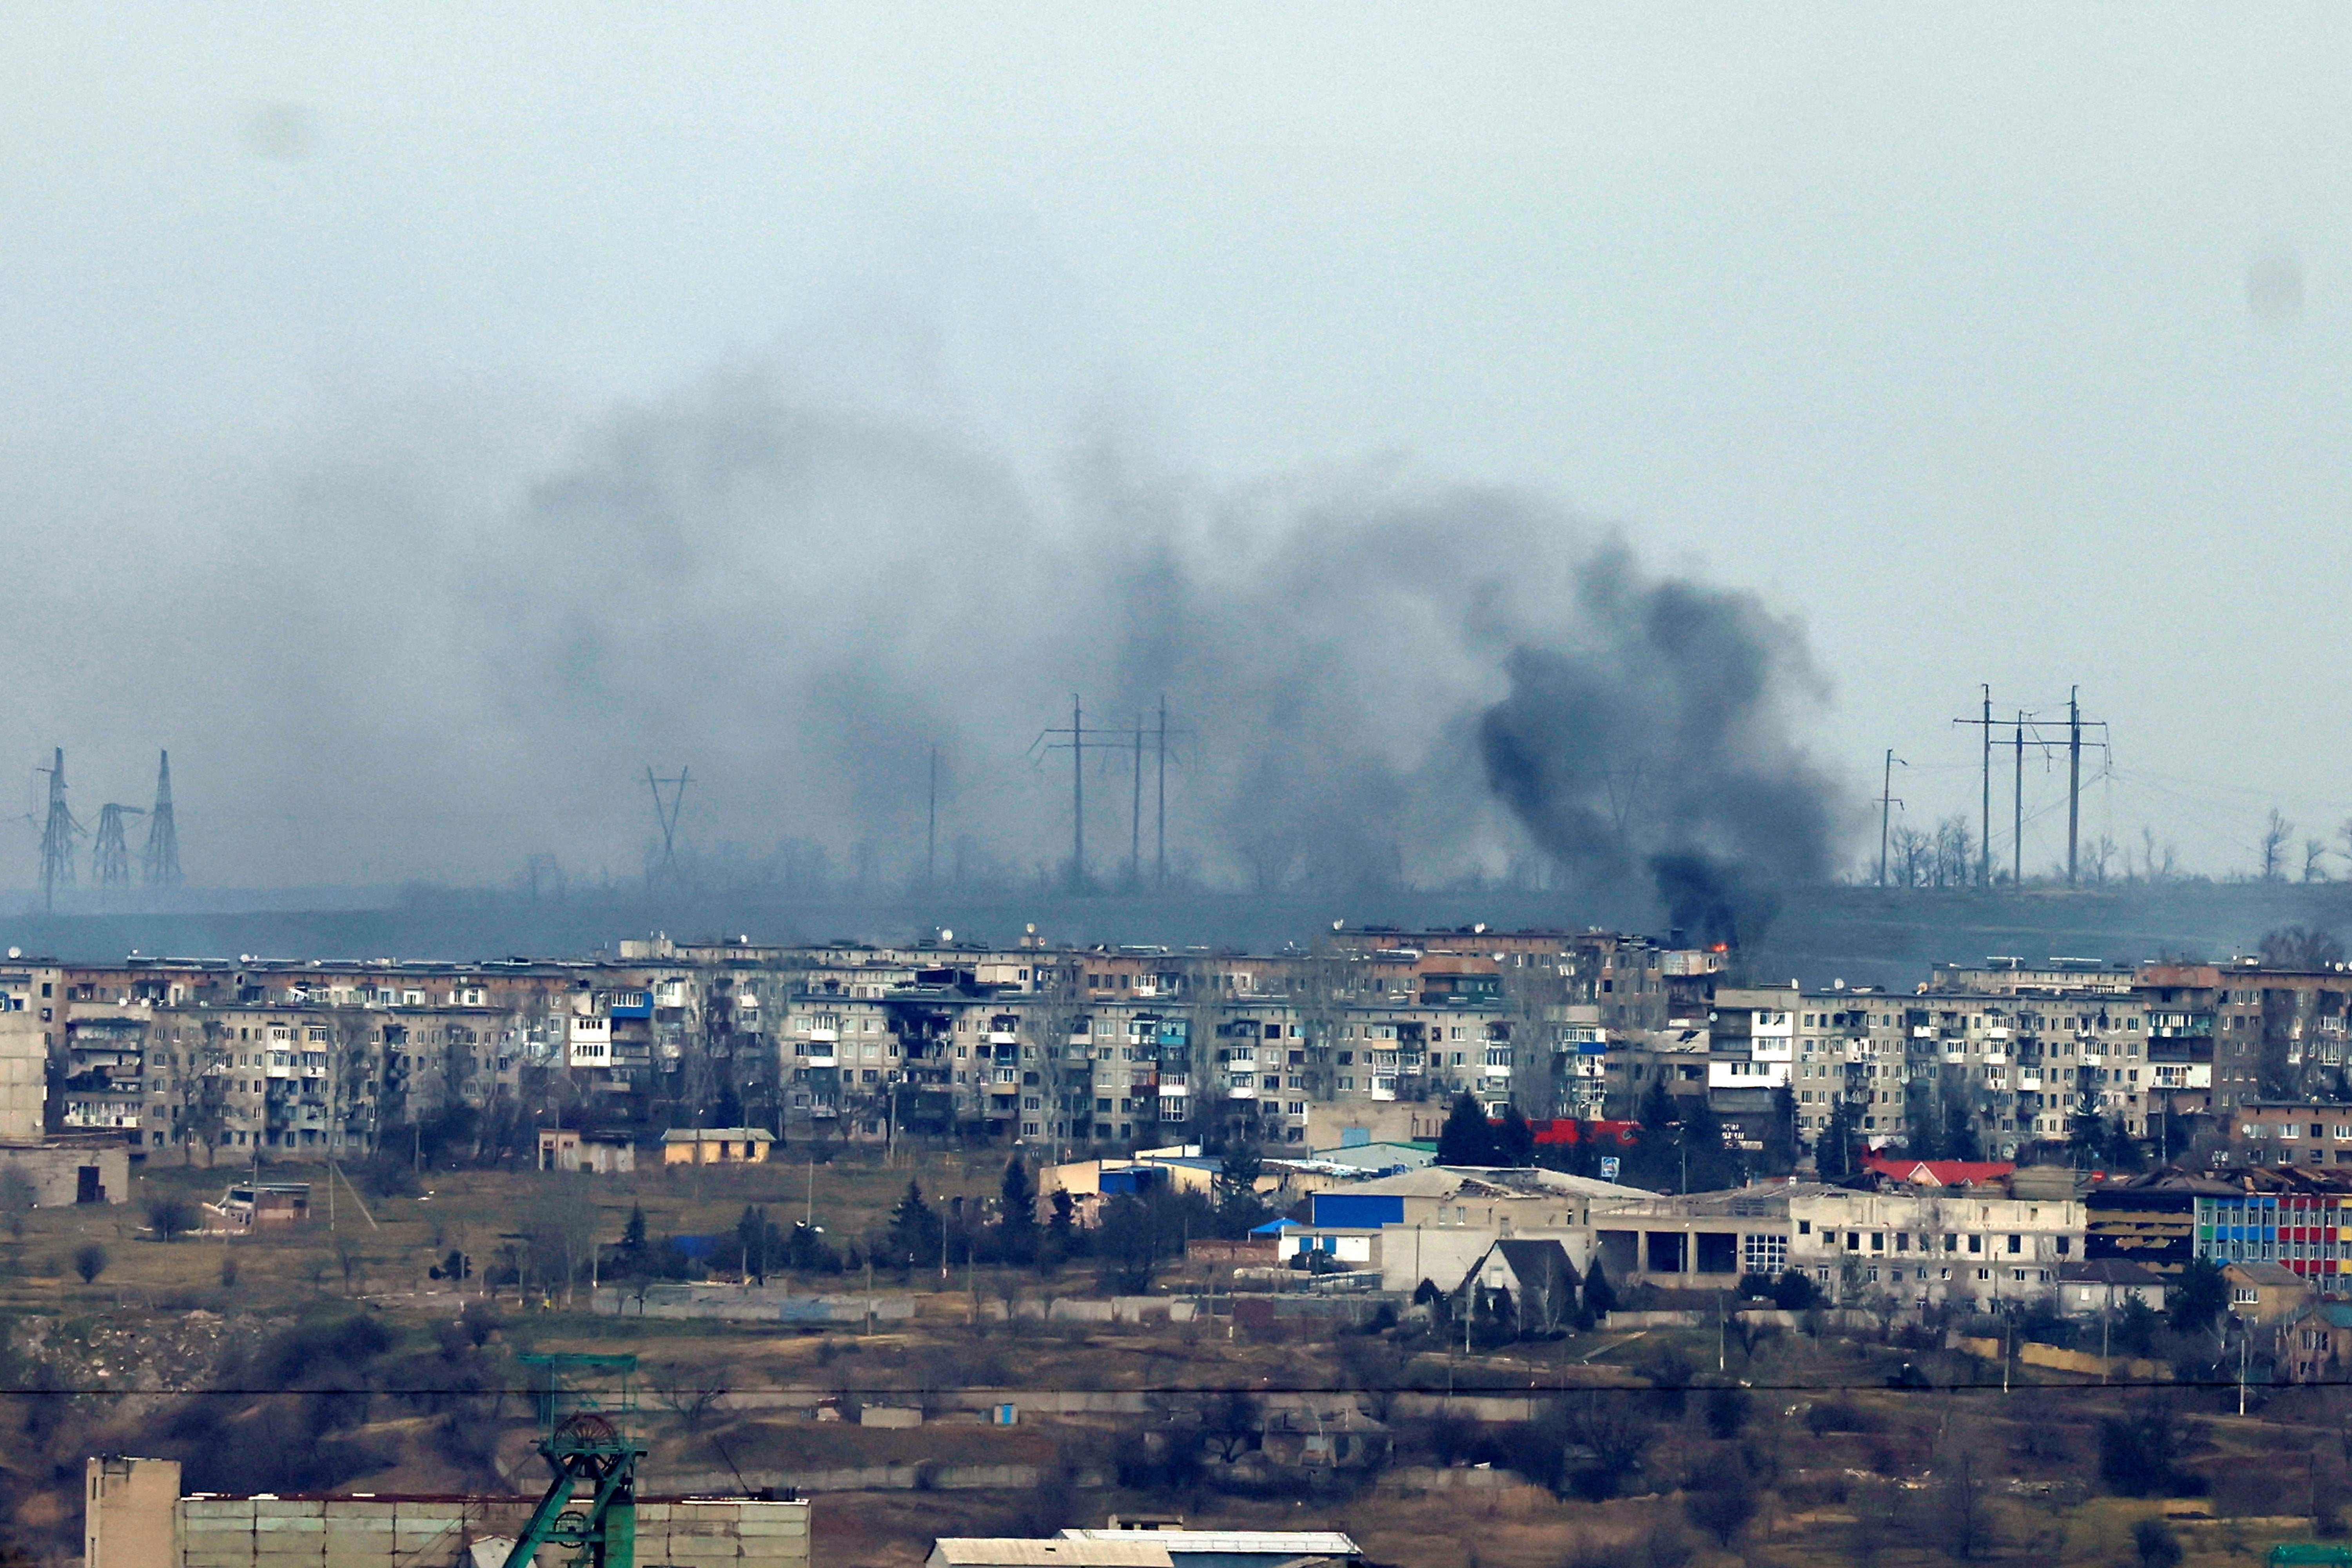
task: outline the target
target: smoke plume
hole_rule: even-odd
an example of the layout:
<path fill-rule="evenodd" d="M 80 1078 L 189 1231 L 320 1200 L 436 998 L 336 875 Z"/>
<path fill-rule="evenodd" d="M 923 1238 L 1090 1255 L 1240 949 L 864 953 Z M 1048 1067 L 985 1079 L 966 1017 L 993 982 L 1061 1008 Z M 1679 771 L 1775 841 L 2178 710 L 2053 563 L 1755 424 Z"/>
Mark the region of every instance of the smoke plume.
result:
<path fill-rule="evenodd" d="M 1171 878 L 1187 886 L 1332 892 L 1493 878 L 1618 900 L 1653 865 L 1688 925 L 1726 930 L 1725 888 L 1825 873 L 1839 817 L 1838 794 L 1793 738 L 1819 697 L 1798 633 L 1744 596 L 1646 577 L 1630 552 L 1535 497 L 1360 470 L 1233 490 L 1171 476 L 1106 439 L 1040 479 L 940 425 L 796 397 L 766 374 L 736 374 L 596 423 L 549 458 L 518 441 L 467 466 L 430 430 L 301 465 L 291 482 L 218 488 L 207 512 L 158 530 L 141 580 L 114 587 L 100 640 L 50 669 L 19 746 L 63 740 L 94 790 L 137 801 L 157 744 L 171 744 L 192 878 L 241 886 L 419 877 L 469 883 L 642 877 L 653 814 L 645 773 L 692 771 L 679 826 L 692 873 L 713 885 L 1016 885 L 1080 874 L 1095 887 L 1155 880 L 1160 859 L 1160 701 L 1169 706 L 1165 842 Z M 1085 701 L 1086 863 L 1076 867 L 1071 754 L 1032 745 L 1070 718 L 1073 694 Z"/>
<path fill-rule="evenodd" d="M 1601 551 L 1583 570 L 1563 637 L 1551 646 L 1517 646 L 1507 660 L 1510 691 L 1481 715 L 1480 742 L 1490 783 L 1533 838 L 1582 881 L 1608 886 L 1646 870 L 1673 921 L 1693 941 L 1735 944 L 1759 937 L 1772 910 L 1772 884 L 1819 880 L 1830 873 L 1843 810 L 1841 792 L 1794 740 L 1793 721 L 1820 693 L 1799 632 L 1749 596 L 1678 581 L 1645 581 L 1622 545 Z"/>

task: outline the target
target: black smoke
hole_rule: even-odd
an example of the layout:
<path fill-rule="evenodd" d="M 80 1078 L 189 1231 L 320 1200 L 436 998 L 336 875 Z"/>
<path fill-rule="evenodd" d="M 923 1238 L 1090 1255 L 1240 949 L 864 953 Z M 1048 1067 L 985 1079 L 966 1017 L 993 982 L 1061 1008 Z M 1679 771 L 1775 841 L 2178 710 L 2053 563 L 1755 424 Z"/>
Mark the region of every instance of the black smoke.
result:
<path fill-rule="evenodd" d="M 1489 783 L 1532 838 L 1585 884 L 1610 889 L 1646 876 L 1673 923 L 1692 942 L 1736 946 L 1759 939 L 1775 906 L 1774 886 L 1822 880 L 1832 873 L 1846 807 L 1842 791 L 1796 739 L 1799 721 L 1821 700 L 1822 689 L 1796 626 L 1769 613 L 1752 595 L 1643 576 L 1622 545 L 1603 549 L 1587 562 L 1554 641 L 1516 647 L 1506 662 L 1510 690 L 1480 717 L 1479 742 Z"/>

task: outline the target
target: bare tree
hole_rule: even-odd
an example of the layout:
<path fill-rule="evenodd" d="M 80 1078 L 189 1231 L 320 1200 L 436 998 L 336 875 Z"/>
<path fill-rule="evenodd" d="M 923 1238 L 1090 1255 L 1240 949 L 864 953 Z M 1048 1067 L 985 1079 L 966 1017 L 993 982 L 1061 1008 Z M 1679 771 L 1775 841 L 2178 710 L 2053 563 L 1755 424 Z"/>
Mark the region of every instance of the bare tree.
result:
<path fill-rule="evenodd" d="M 1917 887 L 1923 885 L 1933 858 L 1933 844 L 1926 836 L 1907 826 L 1895 829 L 1892 837 L 1892 856 L 1895 868 L 1895 881 L 1903 887 Z"/>
<path fill-rule="evenodd" d="M 2084 856 L 2091 882 L 2103 885 L 2108 880 L 2110 867 L 2120 858 L 2119 849 L 2111 837 L 2102 835 L 2084 847 Z"/>
<path fill-rule="evenodd" d="M 2329 879 L 2324 863 L 2326 848 L 2324 841 L 2317 837 L 2308 837 L 2305 840 L 2303 868 L 2301 880 L 2306 883 L 2326 881 Z"/>
<path fill-rule="evenodd" d="M 2260 879 L 2264 881 L 2284 880 L 2286 851 L 2294 832 L 2294 825 L 2273 806 L 2268 813 L 2260 842 Z"/>
<path fill-rule="evenodd" d="M 664 1386 L 659 1395 L 663 1404 L 678 1416 L 689 1433 L 699 1432 L 709 1417 L 724 1399 L 729 1391 L 724 1385 L 688 1386 Z"/>
<path fill-rule="evenodd" d="M 587 1178 L 572 1173 L 559 1173 L 546 1179 L 546 1188 L 526 1211 L 521 1229 L 531 1271 L 543 1280 L 562 1279 L 566 1305 L 571 1303 L 573 1287 L 581 1274 L 586 1271 L 595 1246 L 598 1214 Z"/>
<path fill-rule="evenodd" d="M 2265 965 L 2277 969 L 2308 971 L 2326 970 L 2345 960 L 2346 951 L 2342 942 L 2330 931 L 2291 925 L 2264 933 L 2258 950 Z"/>

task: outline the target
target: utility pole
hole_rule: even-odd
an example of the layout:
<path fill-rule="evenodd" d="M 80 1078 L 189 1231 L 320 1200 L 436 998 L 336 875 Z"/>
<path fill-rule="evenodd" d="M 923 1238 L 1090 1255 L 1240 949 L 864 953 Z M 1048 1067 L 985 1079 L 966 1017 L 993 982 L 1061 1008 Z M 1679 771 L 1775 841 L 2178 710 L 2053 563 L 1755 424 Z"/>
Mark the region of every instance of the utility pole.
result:
<path fill-rule="evenodd" d="M 1133 731 L 1131 830 L 1129 872 L 1130 889 L 1140 889 L 1139 859 L 1139 837 L 1144 729 L 1139 714 L 1136 720 Z"/>
<path fill-rule="evenodd" d="M 2022 763 L 2027 715 L 2021 709 L 2017 714 L 2014 736 L 2013 811 L 2012 849 L 2013 853 L 2012 889 L 2021 889 Z"/>
<path fill-rule="evenodd" d="M 1980 856 L 1979 886 L 1990 887 L 1990 765 L 1995 721 L 1992 717 L 1989 684 L 1982 684 L 1982 716 L 1972 719 L 1954 719 L 1953 724 L 1979 727 L 1980 731 L 1981 778 Z"/>
<path fill-rule="evenodd" d="M 1882 794 L 1882 843 L 1877 885 L 1883 889 L 1887 884 L 1889 828 L 1892 804 L 1896 804 L 1891 795 L 1891 770 L 1893 765 L 1908 765 L 1894 756 L 1891 748 L 1885 751 Z"/>
<path fill-rule="evenodd" d="M 932 888 L 936 882 L 936 843 L 939 748 L 935 745 L 930 748 L 929 758 L 927 832 L 926 889 Z"/>
<path fill-rule="evenodd" d="M 1083 778 L 1084 754 L 1089 749 L 1100 751 L 1112 742 L 1101 738 L 1090 739 L 1083 722 L 1083 708 L 1079 696 L 1073 694 L 1072 721 L 1068 727 L 1051 727 L 1041 732 L 1031 747 L 1032 757 L 1055 750 L 1069 749 L 1073 763 L 1073 857 L 1071 866 L 1072 888 L 1083 889 L 1086 880 L 1085 817 Z M 1092 735 L 1101 737 L 1106 732 L 1097 730 Z"/>
<path fill-rule="evenodd" d="M 2070 888 L 2077 885 L 2077 872 L 2082 728 L 2077 687 L 2070 687 L 2069 713 L 2068 884 Z"/>
<path fill-rule="evenodd" d="M 1981 771 L 1980 863 L 1979 886 L 1988 889 L 1990 885 L 1990 762 L 1992 744 L 1992 721 L 1989 682 L 1983 686 L 1983 707 L 1981 720 Z"/>
<path fill-rule="evenodd" d="M 1168 749 L 1167 701 L 1164 692 L 1160 697 L 1158 709 L 1157 784 L 1157 865 L 1156 882 L 1159 889 L 1164 891 L 1167 879 L 1166 847 L 1166 784 Z"/>

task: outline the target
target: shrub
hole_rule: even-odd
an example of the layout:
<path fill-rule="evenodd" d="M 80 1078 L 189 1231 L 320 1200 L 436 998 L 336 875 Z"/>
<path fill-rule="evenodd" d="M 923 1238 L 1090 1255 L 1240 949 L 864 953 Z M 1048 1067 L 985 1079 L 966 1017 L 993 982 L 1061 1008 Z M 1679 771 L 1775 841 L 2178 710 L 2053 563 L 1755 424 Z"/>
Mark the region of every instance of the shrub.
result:
<path fill-rule="evenodd" d="M 200 1219 L 194 1205 L 184 1197 L 168 1196 L 154 1200 L 147 1205 L 147 1215 L 150 1226 L 155 1233 L 158 1240 L 169 1244 L 179 1235 L 198 1229 Z"/>
<path fill-rule="evenodd" d="M 2183 1550 L 2177 1533 L 2169 1524 L 2158 1518 L 2141 1519 L 2135 1526 L 2132 1534 L 2133 1546 L 2143 1568 L 2173 1568 L 2181 1561 Z"/>
<path fill-rule="evenodd" d="M 2187 1437 L 2180 1422 L 2167 1405 L 2153 1401 L 2135 1412 L 2099 1424 L 2099 1458 L 2102 1479 L 2117 1495 L 2134 1497 L 2189 1495 L 2199 1485 L 2196 1478 L 2180 1469 L 2179 1462 Z"/>
<path fill-rule="evenodd" d="M 91 1284 L 103 1273 L 110 1260 L 105 1249 L 95 1243 L 83 1245 L 73 1256 L 72 1262 L 73 1270 L 86 1285 Z"/>
<path fill-rule="evenodd" d="M 1877 1431 L 1883 1425 L 1874 1415 L 1849 1401 L 1825 1401 L 1812 1405 L 1803 1417 L 1808 1429 L 1817 1437 L 1832 1433 L 1863 1434 Z"/>

